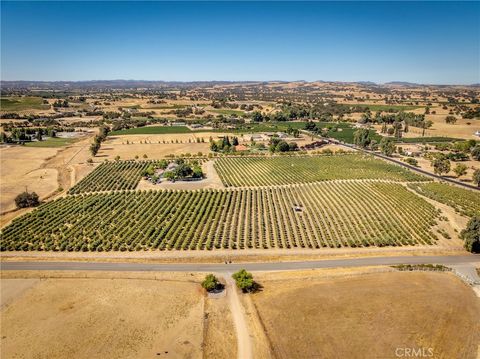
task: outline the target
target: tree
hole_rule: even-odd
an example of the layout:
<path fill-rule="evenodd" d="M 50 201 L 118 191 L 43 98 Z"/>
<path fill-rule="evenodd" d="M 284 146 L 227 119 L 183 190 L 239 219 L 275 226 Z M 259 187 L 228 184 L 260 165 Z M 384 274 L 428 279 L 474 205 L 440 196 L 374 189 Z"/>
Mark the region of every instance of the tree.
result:
<path fill-rule="evenodd" d="M 222 142 L 223 142 L 223 146 L 222 146 L 223 148 L 228 147 L 232 146 L 231 145 L 230 141 L 228 136 L 224 136 Z"/>
<path fill-rule="evenodd" d="M 193 167 L 193 172 L 192 177 L 197 178 L 203 178 L 203 172 L 200 166 L 199 167 L 198 165 Z"/>
<path fill-rule="evenodd" d="M 390 157 L 395 151 L 396 147 L 394 142 L 391 139 L 387 138 L 383 138 L 380 143 L 380 149 L 383 154 Z"/>
<path fill-rule="evenodd" d="M 43 139 L 42 134 L 43 136 L 43 131 L 42 129 L 38 129 L 36 136 L 38 141 L 42 141 Z"/>
<path fill-rule="evenodd" d="M 144 171 L 144 176 L 153 176 L 155 173 L 155 169 L 153 165 L 154 164 L 150 164 Z"/>
<path fill-rule="evenodd" d="M 3 143 L 7 143 L 11 142 L 11 138 L 9 138 L 9 137 L 5 132 L 1 132 L 0 135 L 0 142 Z"/>
<path fill-rule="evenodd" d="M 398 139 L 402 137 L 402 131 L 403 127 L 401 122 L 397 121 L 395 121 L 393 126 L 394 128 L 394 137 Z"/>
<path fill-rule="evenodd" d="M 295 142 L 291 142 L 287 144 L 290 146 L 289 147 L 289 151 L 297 151 L 298 149 L 298 144 Z"/>
<path fill-rule="evenodd" d="M 474 183 L 479 187 L 480 187 L 480 169 L 476 169 L 473 174 L 473 178 L 472 178 Z"/>
<path fill-rule="evenodd" d="M 93 157 L 95 157 L 98 152 L 98 151 L 100 148 L 100 144 L 97 142 L 96 142 L 90 145 L 90 151 Z"/>
<path fill-rule="evenodd" d="M 409 158 L 405 158 L 404 161 L 409 164 L 413 166 L 418 166 L 418 161 L 415 159 L 411 157 L 407 157 Z"/>
<path fill-rule="evenodd" d="M 423 120 L 421 124 L 422 132 L 422 137 L 426 136 L 425 135 L 425 131 L 426 129 L 431 127 L 433 124 L 434 123 L 430 120 Z"/>
<path fill-rule="evenodd" d="M 290 148 L 289 144 L 285 141 L 281 141 L 276 145 L 275 150 L 281 152 L 287 152 L 291 149 Z"/>
<path fill-rule="evenodd" d="M 243 269 L 231 275 L 233 279 L 235 279 L 237 286 L 240 289 L 244 292 L 249 292 L 253 290 L 254 290 L 255 286 L 255 282 L 254 282 L 252 274 L 248 272 L 244 269 Z"/>
<path fill-rule="evenodd" d="M 263 116 L 259 111 L 255 111 L 252 115 L 252 121 L 257 122 L 262 122 L 264 120 Z"/>
<path fill-rule="evenodd" d="M 450 161 L 447 159 L 434 159 L 432 163 L 434 169 L 434 173 L 440 175 L 448 173 L 450 171 L 451 167 Z"/>
<path fill-rule="evenodd" d="M 173 171 L 174 173 L 176 178 L 185 178 L 193 175 L 193 171 L 191 167 L 184 163 L 180 163 Z"/>
<path fill-rule="evenodd" d="M 368 129 L 359 129 L 355 131 L 354 136 L 354 144 L 363 148 L 366 148 L 371 143 L 370 132 Z"/>
<path fill-rule="evenodd" d="M 456 173 L 457 177 L 459 177 L 463 175 L 467 174 L 467 169 L 468 167 L 464 164 L 459 163 L 459 164 L 455 165 L 457 166 L 452 170 Z"/>
<path fill-rule="evenodd" d="M 203 282 L 201 284 L 204 289 L 210 292 L 218 288 L 220 284 L 217 278 L 212 274 L 208 274 L 205 278 Z"/>
<path fill-rule="evenodd" d="M 28 193 L 30 192 L 25 191 L 17 196 L 15 199 L 15 201 L 17 208 L 22 208 L 33 207 L 38 206 L 40 202 L 39 199 L 38 195 L 34 192 Z"/>
<path fill-rule="evenodd" d="M 445 118 L 445 122 L 448 124 L 455 124 L 457 120 L 455 116 L 450 115 Z"/>
<path fill-rule="evenodd" d="M 466 228 L 460 232 L 460 238 L 464 240 L 464 247 L 468 252 L 476 253 L 480 252 L 480 215 L 476 215 L 471 218 L 467 224 Z"/>
<path fill-rule="evenodd" d="M 218 146 L 215 141 L 212 141 L 210 144 L 210 150 L 214 152 L 217 152 L 218 150 Z"/>
<path fill-rule="evenodd" d="M 475 145 L 471 150 L 471 154 L 474 160 L 480 161 L 480 145 Z"/>
<path fill-rule="evenodd" d="M 166 171 L 165 173 L 164 171 L 163 177 L 166 179 L 170 181 L 174 181 L 176 177 L 174 172 L 172 171 Z"/>

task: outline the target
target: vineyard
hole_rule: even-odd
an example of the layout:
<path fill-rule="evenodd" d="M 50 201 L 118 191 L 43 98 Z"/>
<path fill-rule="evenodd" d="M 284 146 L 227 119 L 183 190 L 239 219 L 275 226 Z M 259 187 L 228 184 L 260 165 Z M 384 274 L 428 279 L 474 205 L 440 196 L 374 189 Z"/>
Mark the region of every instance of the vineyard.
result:
<path fill-rule="evenodd" d="M 480 193 L 450 185 L 434 182 L 423 184 L 409 184 L 409 187 L 413 189 L 418 193 L 434 200 L 448 205 L 455 209 L 455 211 L 469 217 L 480 214 Z"/>
<path fill-rule="evenodd" d="M 382 179 L 396 181 L 427 181 L 426 177 L 414 173 L 406 169 L 366 155 L 352 154 L 342 154 L 344 155 L 298 156 L 293 156 L 262 158 L 249 157 L 245 158 L 220 158 L 216 160 L 215 167 L 224 185 L 228 187 L 259 186 L 279 185 L 345 179 Z"/>
<path fill-rule="evenodd" d="M 147 161 L 118 161 L 116 162 L 105 162 L 96 168 L 80 182 L 69 190 L 69 194 L 78 194 L 84 192 L 106 191 L 117 190 L 128 190 L 135 189 L 141 179 L 143 171 L 153 162 Z"/>
<path fill-rule="evenodd" d="M 435 207 L 399 184 L 376 181 L 355 181 L 345 182 L 332 181 L 328 182 L 271 188 L 183 191 L 123 191 L 108 193 L 69 196 L 47 203 L 15 220 L 2 231 L 1 250 L 85 251 L 195 249 L 298 248 L 392 246 L 434 244 L 437 238 L 432 231 L 439 213 Z"/>

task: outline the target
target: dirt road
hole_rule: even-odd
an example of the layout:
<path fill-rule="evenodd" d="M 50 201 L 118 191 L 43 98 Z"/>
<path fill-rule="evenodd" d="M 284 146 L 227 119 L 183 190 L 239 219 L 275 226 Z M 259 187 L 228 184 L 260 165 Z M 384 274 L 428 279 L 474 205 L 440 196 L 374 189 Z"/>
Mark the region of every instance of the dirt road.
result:
<path fill-rule="evenodd" d="M 235 283 L 232 277 L 232 273 L 228 272 L 223 274 L 226 281 L 227 296 L 235 327 L 237 340 L 237 359 L 249 359 L 253 358 L 251 340 L 246 322 L 244 311 L 238 295 Z"/>

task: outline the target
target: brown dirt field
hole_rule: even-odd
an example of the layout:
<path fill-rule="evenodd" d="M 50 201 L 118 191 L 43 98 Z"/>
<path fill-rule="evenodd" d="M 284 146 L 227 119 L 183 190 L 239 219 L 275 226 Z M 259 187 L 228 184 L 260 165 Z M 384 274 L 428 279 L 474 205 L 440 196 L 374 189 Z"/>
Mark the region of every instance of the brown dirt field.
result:
<path fill-rule="evenodd" d="M 448 273 L 416 272 L 388 272 L 339 278 L 299 280 L 262 281 L 263 290 L 252 297 L 273 349 L 274 355 L 279 358 L 321 357 L 336 358 L 396 358 L 395 348 L 432 348 L 434 358 L 475 358 L 480 338 L 480 302 L 471 289 L 452 274 Z"/>
<path fill-rule="evenodd" d="M 1 311 L 1 357 L 6 358 L 20 357 L 37 358 L 139 358 L 157 357 L 180 358 L 202 358 L 203 306 L 203 296 L 198 284 L 186 282 L 162 281 L 142 279 L 57 279 L 43 279 L 26 291 L 7 307 Z M 10 285 L 2 280 L 2 287 Z"/>

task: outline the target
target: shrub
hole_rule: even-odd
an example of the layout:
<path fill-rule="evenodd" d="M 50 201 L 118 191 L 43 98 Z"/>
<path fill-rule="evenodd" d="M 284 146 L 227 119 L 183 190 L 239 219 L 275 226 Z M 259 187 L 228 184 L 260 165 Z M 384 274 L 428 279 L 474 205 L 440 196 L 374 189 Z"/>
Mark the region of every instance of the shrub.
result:
<path fill-rule="evenodd" d="M 480 253 L 480 215 L 476 215 L 469 220 L 465 229 L 460 232 L 460 238 L 464 240 L 464 246 L 467 251 L 474 253 Z"/>
<path fill-rule="evenodd" d="M 476 185 L 480 187 L 480 169 L 476 169 L 474 172 L 473 177 L 473 181 Z"/>
<path fill-rule="evenodd" d="M 413 166 L 418 166 L 418 161 L 416 159 L 409 157 L 407 158 L 405 158 L 404 161 L 409 164 Z"/>
<path fill-rule="evenodd" d="M 17 208 L 22 208 L 33 207 L 38 206 L 40 202 L 39 199 L 38 195 L 34 192 L 29 193 L 26 191 L 16 196 L 15 201 Z"/>
<path fill-rule="evenodd" d="M 203 282 L 201 284 L 204 289 L 210 292 L 218 288 L 220 283 L 219 282 L 217 278 L 212 274 L 208 274 L 205 278 Z"/>
<path fill-rule="evenodd" d="M 468 167 L 464 164 L 457 164 L 455 168 L 452 170 L 456 173 L 457 177 L 463 176 L 463 175 L 467 174 L 467 171 Z"/>
<path fill-rule="evenodd" d="M 255 286 L 255 282 L 254 282 L 252 274 L 248 272 L 244 269 L 243 269 L 231 275 L 233 279 L 235 279 L 237 287 L 243 291 L 244 292 L 250 292 L 254 290 Z"/>

